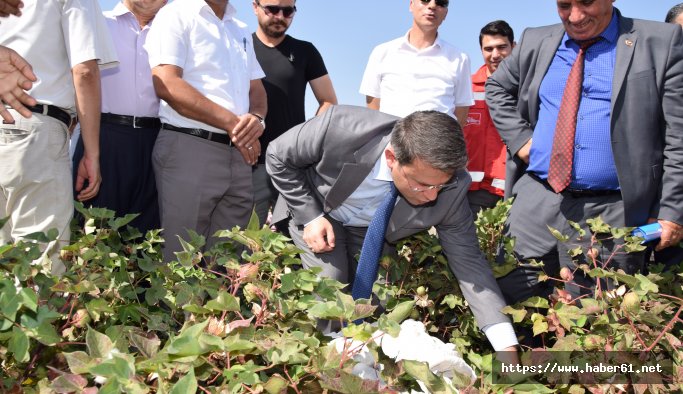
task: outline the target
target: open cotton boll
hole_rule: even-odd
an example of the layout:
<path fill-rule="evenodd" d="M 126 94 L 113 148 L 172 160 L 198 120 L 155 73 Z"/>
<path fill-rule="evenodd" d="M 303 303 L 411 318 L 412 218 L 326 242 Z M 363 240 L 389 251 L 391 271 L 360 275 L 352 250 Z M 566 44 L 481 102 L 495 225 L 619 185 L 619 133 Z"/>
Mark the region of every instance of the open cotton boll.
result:
<path fill-rule="evenodd" d="M 474 372 L 455 349 L 453 344 L 443 342 L 427 333 L 424 324 L 409 318 L 402 323 L 400 332 L 397 338 L 386 335 L 379 337 L 376 341 L 380 346 L 385 355 L 398 361 L 403 360 L 413 360 L 427 363 L 433 373 L 439 374 L 445 377 L 452 378 L 456 372 L 465 376 L 469 376 L 473 382 L 477 377 Z"/>

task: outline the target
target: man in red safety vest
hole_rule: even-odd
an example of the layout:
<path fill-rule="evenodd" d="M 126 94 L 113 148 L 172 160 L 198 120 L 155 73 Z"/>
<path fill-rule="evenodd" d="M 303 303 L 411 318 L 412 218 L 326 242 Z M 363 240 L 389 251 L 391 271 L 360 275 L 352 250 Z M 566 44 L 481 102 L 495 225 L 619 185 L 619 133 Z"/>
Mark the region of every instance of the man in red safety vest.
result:
<path fill-rule="evenodd" d="M 485 64 L 472 76 L 472 87 L 475 101 L 474 105 L 470 107 L 464 131 L 469 161 L 467 168 L 472 179 L 472 183 L 468 195 L 469 205 L 475 217 L 481 209 L 493 207 L 504 196 L 505 182 L 505 171 L 506 149 L 492 121 L 485 100 L 484 86 L 487 79 L 497 68 L 501 61 L 510 54 L 515 44 L 513 30 L 505 21 L 497 20 L 486 24 L 480 32 L 479 40 Z"/>

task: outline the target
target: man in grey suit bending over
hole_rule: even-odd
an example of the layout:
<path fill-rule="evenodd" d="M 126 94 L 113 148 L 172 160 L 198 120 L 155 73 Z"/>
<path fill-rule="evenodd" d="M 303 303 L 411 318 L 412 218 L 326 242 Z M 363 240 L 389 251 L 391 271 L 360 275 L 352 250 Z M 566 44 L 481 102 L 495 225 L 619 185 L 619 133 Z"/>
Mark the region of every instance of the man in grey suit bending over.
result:
<path fill-rule="evenodd" d="M 498 282 L 508 301 L 513 302 L 535 295 L 549 295 L 554 281 L 538 282 L 540 268 L 525 264 L 532 259 L 543 260 L 546 273 L 556 277 L 562 267 L 576 270 L 576 260 L 593 264 L 588 256 L 569 257 L 566 245 L 559 244 L 545 226 L 550 226 L 575 240 L 578 232 L 567 221 L 577 222 L 586 228 L 586 219 L 598 216 L 612 226 L 638 226 L 657 220 L 664 228 L 656 250 L 674 246 L 681 240 L 683 219 L 683 70 L 683 34 L 678 26 L 623 17 L 610 0 L 556 0 L 561 24 L 526 30 L 516 48 L 486 83 L 486 99 L 496 126 L 509 151 L 506 195 L 516 195 L 508 221 L 507 235 L 516 237 L 515 251 L 523 265 Z M 595 250 L 600 263 L 609 261 L 608 266 L 634 273 L 642 269 L 642 255 L 622 253 L 615 243 L 605 242 Z M 591 292 L 595 281 L 577 270 L 567 288 L 574 297 Z M 592 240 L 589 232 L 583 239 L 585 247 Z"/>
<path fill-rule="evenodd" d="M 433 226 L 437 230 L 442 247 L 479 324 L 496 350 L 509 350 L 518 343 L 507 317 L 500 312 L 505 304 L 487 262 L 479 250 L 472 218 L 466 196 L 471 180 L 465 168 L 467 159 L 463 134 L 458 122 L 448 115 L 434 111 L 415 112 L 403 119 L 364 108 L 348 106 L 333 106 L 324 114 L 293 128 L 271 143 L 267 149 L 266 168 L 280 194 L 273 215 L 274 224 L 290 215 L 290 233 L 296 245 L 306 251 L 300 256 L 305 267 L 322 267 L 322 274 L 345 283 L 353 283 L 356 266 L 355 256 L 361 248 L 368 226 L 385 196 L 395 188 L 399 193 L 383 239 L 392 243 Z"/>

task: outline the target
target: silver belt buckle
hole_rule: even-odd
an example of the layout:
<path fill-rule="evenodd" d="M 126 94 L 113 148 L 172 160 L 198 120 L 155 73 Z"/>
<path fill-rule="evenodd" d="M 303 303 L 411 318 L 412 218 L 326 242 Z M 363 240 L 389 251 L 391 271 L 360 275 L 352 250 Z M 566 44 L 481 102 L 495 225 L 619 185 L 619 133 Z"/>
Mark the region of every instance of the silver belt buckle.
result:
<path fill-rule="evenodd" d="M 142 128 L 142 127 L 137 125 L 137 117 L 135 116 L 133 116 L 133 128 L 135 129 Z"/>

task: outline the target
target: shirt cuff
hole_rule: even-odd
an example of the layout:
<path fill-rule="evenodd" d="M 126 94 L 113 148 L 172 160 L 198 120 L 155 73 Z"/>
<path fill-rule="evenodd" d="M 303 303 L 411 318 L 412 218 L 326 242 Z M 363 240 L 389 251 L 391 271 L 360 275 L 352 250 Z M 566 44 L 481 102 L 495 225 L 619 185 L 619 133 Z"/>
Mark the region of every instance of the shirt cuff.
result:
<path fill-rule="evenodd" d="M 501 351 L 508 347 L 518 345 L 518 341 L 511 323 L 507 322 L 503 322 L 485 326 L 482 330 L 488 339 L 495 351 Z"/>
<path fill-rule="evenodd" d="M 318 219 L 319 218 L 324 216 L 324 213 L 322 213 L 316 217 L 308 222 L 304 224 L 304 227 L 308 226 L 310 224 L 314 221 Z"/>

